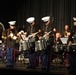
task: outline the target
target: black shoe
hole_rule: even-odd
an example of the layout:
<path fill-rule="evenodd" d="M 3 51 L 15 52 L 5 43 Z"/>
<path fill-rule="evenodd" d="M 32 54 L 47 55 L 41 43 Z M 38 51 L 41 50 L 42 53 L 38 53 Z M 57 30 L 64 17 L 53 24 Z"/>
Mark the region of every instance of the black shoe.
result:
<path fill-rule="evenodd" d="M 32 69 L 35 69 L 35 67 L 32 67 Z"/>
<path fill-rule="evenodd" d="M 6 67 L 9 67 L 11 65 L 6 65 Z"/>
<path fill-rule="evenodd" d="M 75 72 L 72 70 L 68 70 L 68 73 L 73 74 Z"/>
<path fill-rule="evenodd" d="M 15 67 L 12 65 L 6 65 L 6 67 Z"/>
<path fill-rule="evenodd" d="M 10 67 L 15 67 L 12 65 L 10 65 Z"/>
<path fill-rule="evenodd" d="M 44 67 L 42 67 L 42 70 L 46 70 L 46 68 Z"/>
<path fill-rule="evenodd" d="M 51 68 L 46 68 L 47 71 L 51 70 L 49 69 Z"/>
<path fill-rule="evenodd" d="M 33 67 L 31 67 L 31 66 L 27 66 L 28 69 Z"/>

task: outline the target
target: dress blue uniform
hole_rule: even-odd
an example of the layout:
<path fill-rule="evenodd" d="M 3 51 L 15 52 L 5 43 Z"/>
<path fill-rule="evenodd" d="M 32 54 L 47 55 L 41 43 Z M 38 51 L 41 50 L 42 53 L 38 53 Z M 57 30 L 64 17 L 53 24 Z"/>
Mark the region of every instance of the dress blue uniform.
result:
<path fill-rule="evenodd" d="M 36 36 L 34 37 L 29 38 L 30 48 L 28 49 L 29 53 L 28 55 L 29 57 L 29 64 L 28 68 L 30 68 L 34 69 L 36 67 L 35 64 L 36 66 L 35 61 L 35 46 Z M 38 26 L 36 25 L 34 20 L 36 19 L 33 17 L 29 17 L 26 21 L 30 24 L 27 30 L 27 38 L 30 34 L 31 35 L 34 33 L 38 32 Z M 32 40 L 33 40 L 33 41 L 32 42 Z"/>
<path fill-rule="evenodd" d="M 11 24 L 10 25 L 10 28 L 6 30 L 7 39 L 6 40 L 6 54 L 7 58 L 6 56 L 7 60 L 7 64 L 6 67 L 13 67 L 14 65 L 14 52 L 15 48 L 16 40 L 17 37 L 15 36 L 17 33 L 17 28 L 16 30 L 15 25 L 16 21 L 11 21 L 7 23 Z"/>
<path fill-rule="evenodd" d="M 50 16 L 45 16 L 47 17 L 43 17 L 42 20 L 44 23 L 43 28 L 42 26 L 43 30 L 42 28 L 42 34 L 44 37 L 46 31 L 48 33 L 49 33 L 49 38 L 48 40 L 44 39 L 44 41 L 46 41 L 47 48 L 46 46 L 46 48 L 42 50 L 42 70 L 46 70 L 44 69 L 49 70 L 50 68 L 50 62 L 51 64 L 50 56 L 52 51 L 50 50 L 52 50 L 52 46 L 54 42 L 53 43 L 53 38 L 52 33 L 50 33 L 48 32 L 52 31 L 53 29 L 52 24 L 50 24 Z M 48 37 L 47 35 L 46 37 Z"/>
<path fill-rule="evenodd" d="M 74 17 L 73 16 L 74 24 L 74 29 L 72 29 L 70 40 L 72 44 L 69 49 L 68 57 L 69 65 L 70 65 L 69 68 L 69 72 L 71 73 L 75 73 L 76 75 L 76 45 L 72 45 L 76 43 L 76 18 Z"/>

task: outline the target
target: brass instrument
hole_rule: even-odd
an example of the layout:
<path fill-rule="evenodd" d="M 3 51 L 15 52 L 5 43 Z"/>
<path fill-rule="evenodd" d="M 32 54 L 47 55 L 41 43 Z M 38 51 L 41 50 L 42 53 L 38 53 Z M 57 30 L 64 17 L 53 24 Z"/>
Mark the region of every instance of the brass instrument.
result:
<path fill-rule="evenodd" d="M 17 38 L 17 36 L 16 36 L 11 32 L 7 37 L 13 40 L 16 40 Z"/>
<path fill-rule="evenodd" d="M 6 34 L 6 30 L 5 29 L 2 33 L 2 39 L 5 41 L 7 38 Z"/>
<path fill-rule="evenodd" d="M 71 33 L 69 31 L 65 31 L 64 33 L 64 37 L 69 37 Z"/>
<path fill-rule="evenodd" d="M 7 39 L 12 40 L 16 40 L 17 38 L 16 34 L 15 36 L 13 32 L 9 30 L 10 31 L 4 30 L 2 33 L 2 38 L 5 44 Z"/>

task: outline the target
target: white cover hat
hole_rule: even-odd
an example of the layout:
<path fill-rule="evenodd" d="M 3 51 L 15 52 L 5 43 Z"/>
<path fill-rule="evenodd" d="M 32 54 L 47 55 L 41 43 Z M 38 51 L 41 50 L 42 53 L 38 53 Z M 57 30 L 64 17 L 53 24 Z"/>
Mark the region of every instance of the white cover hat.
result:
<path fill-rule="evenodd" d="M 28 23 L 32 23 L 35 19 L 34 17 L 31 17 L 26 20 Z"/>
<path fill-rule="evenodd" d="M 15 25 L 16 21 L 9 21 L 8 23 L 11 25 Z"/>
<path fill-rule="evenodd" d="M 43 17 L 41 20 L 44 22 L 48 22 L 46 21 L 50 20 L 50 16 L 45 16 L 47 17 Z"/>
<path fill-rule="evenodd" d="M 73 17 L 73 20 L 76 21 L 76 17 Z"/>

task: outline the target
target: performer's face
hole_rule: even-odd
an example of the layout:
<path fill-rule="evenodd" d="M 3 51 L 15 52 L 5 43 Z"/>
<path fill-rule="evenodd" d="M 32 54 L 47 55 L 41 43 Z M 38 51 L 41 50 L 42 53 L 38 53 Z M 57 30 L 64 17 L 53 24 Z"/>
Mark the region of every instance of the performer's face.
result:
<path fill-rule="evenodd" d="M 54 27 L 53 32 L 56 32 L 56 28 L 55 29 Z"/>
<path fill-rule="evenodd" d="M 14 29 L 16 27 L 11 25 L 10 28 L 10 29 Z"/>
<path fill-rule="evenodd" d="M 49 25 L 50 24 L 50 20 L 46 22 L 45 21 L 45 25 Z"/>
<path fill-rule="evenodd" d="M 34 20 L 31 24 L 32 27 L 35 23 Z"/>
<path fill-rule="evenodd" d="M 61 34 L 60 33 L 56 33 L 56 37 L 57 39 L 61 37 Z"/>
<path fill-rule="evenodd" d="M 68 28 L 68 25 L 65 25 L 65 30 L 68 30 L 69 26 Z"/>
<path fill-rule="evenodd" d="M 76 22 L 74 22 L 74 26 L 76 26 Z"/>

